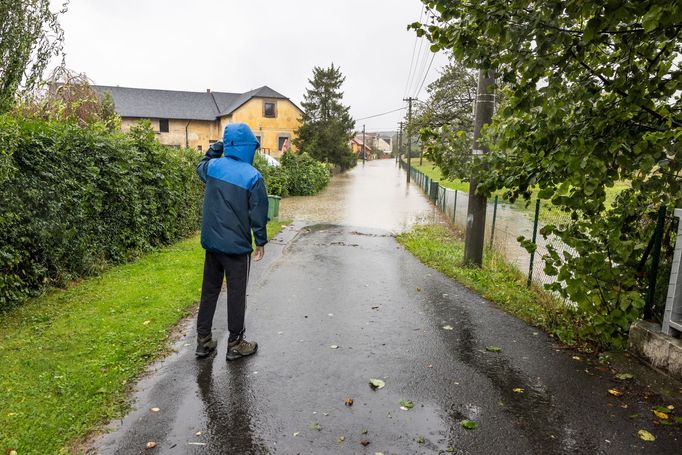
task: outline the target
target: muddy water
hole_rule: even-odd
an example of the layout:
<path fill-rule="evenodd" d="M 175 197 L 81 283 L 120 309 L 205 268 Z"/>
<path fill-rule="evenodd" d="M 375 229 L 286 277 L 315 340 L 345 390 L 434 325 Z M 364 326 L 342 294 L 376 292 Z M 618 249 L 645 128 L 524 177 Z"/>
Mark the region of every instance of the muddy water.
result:
<path fill-rule="evenodd" d="M 280 219 L 296 220 L 314 223 L 319 222 L 380 229 L 395 232 L 401 232 L 408 229 L 415 224 L 437 222 L 441 219 L 439 213 L 418 187 L 413 184 L 407 185 L 405 173 L 400 170 L 393 159 L 370 161 L 364 165 L 360 163 L 350 171 L 333 177 L 325 190 L 316 196 L 300 197 L 290 197 L 282 199 L 280 207 Z"/>

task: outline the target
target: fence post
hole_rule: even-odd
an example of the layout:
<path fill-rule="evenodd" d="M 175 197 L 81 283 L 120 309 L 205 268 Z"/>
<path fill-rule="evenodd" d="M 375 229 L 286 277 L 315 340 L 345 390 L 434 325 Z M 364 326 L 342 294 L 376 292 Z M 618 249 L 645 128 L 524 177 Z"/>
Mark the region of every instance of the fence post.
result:
<path fill-rule="evenodd" d="M 457 206 L 458 190 L 455 190 L 454 205 L 453 212 L 453 216 L 452 221 L 454 225 L 455 223 Z"/>
<path fill-rule="evenodd" d="M 664 227 L 666 212 L 666 206 L 661 206 L 658 211 L 657 221 L 654 233 L 654 239 L 652 255 L 652 263 L 649 272 L 648 280 L 649 284 L 646 295 L 644 313 L 644 319 L 649 320 L 653 318 L 653 307 L 655 295 L 657 277 L 660 259 L 660 254 Z"/>
<path fill-rule="evenodd" d="M 492 223 L 491 229 L 490 246 L 491 250 L 493 248 L 495 229 L 496 222 L 496 218 L 498 203 L 498 195 L 496 195 L 494 201 L 494 205 Z"/>
<path fill-rule="evenodd" d="M 536 201 L 533 230 L 532 239 L 533 244 L 537 247 L 536 242 L 538 226 L 539 215 L 540 205 L 540 200 L 539 197 Z M 529 273 L 528 274 L 527 286 L 530 287 L 532 283 L 533 268 L 534 264 L 535 250 L 532 251 L 530 255 Z"/>

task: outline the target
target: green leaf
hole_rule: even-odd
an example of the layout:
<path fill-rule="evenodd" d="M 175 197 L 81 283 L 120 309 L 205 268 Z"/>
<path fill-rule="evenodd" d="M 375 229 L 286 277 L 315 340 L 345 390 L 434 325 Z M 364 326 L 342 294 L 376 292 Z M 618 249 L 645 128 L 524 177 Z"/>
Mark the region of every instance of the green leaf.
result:
<path fill-rule="evenodd" d="M 413 408 L 414 407 L 414 403 L 410 400 L 400 400 L 400 404 L 401 408 L 406 408 L 403 410 L 408 410 Z"/>
<path fill-rule="evenodd" d="M 465 419 L 460 422 L 461 426 L 466 429 L 474 429 L 478 428 L 479 424 L 476 422 L 471 420 Z"/>
<path fill-rule="evenodd" d="M 615 375 L 616 379 L 621 380 L 628 380 L 633 379 L 634 376 L 632 374 L 628 373 L 620 373 Z"/>
<path fill-rule="evenodd" d="M 378 390 L 383 388 L 384 386 L 385 388 L 385 383 L 383 380 L 374 378 L 370 378 L 369 383 L 370 387 L 374 390 Z"/>
<path fill-rule="evenodd" d="M 495 353 L 499 353 L 503 350 L 500 347 L 496 346 L 486 346 L 486 351 Z"/>
<path fill-rule="evenodd" d="M 644 29 L 647 33 L 652 31 L 658 27 L 660 22 L 661 17 L 663 13 L 663 8 L 659 5 L 654 5 L 644 16 L 642 19 L 642 25 Z"/>

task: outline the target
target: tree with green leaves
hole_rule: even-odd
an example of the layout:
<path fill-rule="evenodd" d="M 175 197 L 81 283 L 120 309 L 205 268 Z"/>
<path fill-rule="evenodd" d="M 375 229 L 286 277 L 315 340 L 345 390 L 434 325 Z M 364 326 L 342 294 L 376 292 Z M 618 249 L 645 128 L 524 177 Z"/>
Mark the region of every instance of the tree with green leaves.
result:
<path fill-rule="evenodd" d="M 308 153 L 317 160 L 340 166 L 344 170 L 353 167 L 356 163 L 356 157 L 352 154 L 349 144 L 355 124 L 349 113 L 349 107 L 342 104 L 343 93 L 340 88 L 345 79 L 339 68 L 332 65 L 328 68 L 313 67 L 313 79 L 309 81 L 310 86 L 306 92 L 302 105 L 304 112 L 301 125 L 296 132 L 296 138 L 294 142 L 299 151 Z"/>
<path fill-rule="evenodd" d="M 453 58 L 442 70 L 439 77 L 427 87 L 428 99 L 424 102 L 417 103 L 411 125 L 408 121 L 406 129 L 408 134 L 419 135 L 422 144 L 424 144 L 426 156 L 444 171 L 445 176 L 451 178 L 468 178 L 467 166 L 471 155 L 473 120 L 472 106 L 475 100 L 477 81 L 475 73 Z"/>
<path fill-rule="evenodd" d="M 532 189 L 540 187 L 540 196 L 569 214 L 571 222 L 543 227 L 543 235 L 556 235 L 569 247 L 562 251 L 552 250 L 545 259 L 546 271 L 559 279 L 551 288 L 574 301 L 585 320 L 584 331 L 607 344 L 621 346 L 631 322 L 641 316 L 646 282 L 640 278 L 637 267 L 653 231 L 653 214 L 661 204 L 670 208 L 682 205 L 680 147 L 682 132 L 682 84 L 681 57 L 682 9 L 678 1 L 658 0 L 569 1 L 487 0 L 475 1 L 426 1 L 435 23 L 410 25 L 419 35 L 428 37 L 435 49 L 449 49 L 468 67 L 497 70 L 505 99 L 486 134 L 491 152 L 477 163 L 483 194 L 505 187 L 510 198 L 528 197 Z M 606 200 L 606 189 L 623 180 L 631 187 L 621 192 L 611 206 Z"/>
<path fill-rule="evenodd" d="M 0 113 L 8 112 L 13 105 L 18 91 L 22 89 L 27 91 L 33 89 L 40 80 L 45 69 L 51 58 L 58 55 L 62 51 L 63 31 L 58 21 L 58 16 L 66 11 L 66 2 L 59 12 L 51 12 L 49 0 L 0 0 Z"/>

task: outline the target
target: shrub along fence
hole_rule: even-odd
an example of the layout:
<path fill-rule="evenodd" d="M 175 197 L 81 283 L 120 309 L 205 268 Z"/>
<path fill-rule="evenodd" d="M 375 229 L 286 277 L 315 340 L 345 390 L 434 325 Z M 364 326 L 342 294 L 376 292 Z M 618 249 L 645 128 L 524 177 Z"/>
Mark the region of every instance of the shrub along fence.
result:
<path fill-rule="evenodd" d="M 62 123 L 0 116 L 0 256 L 0 311 L 8 309 L 51 285 L 62 285 L 69 280 L 95 273 L 108 265 L 125 261 L 142 251 L 173 242 L 196 231 L 200 223 L 203 188 L 195 173 L 195 167 L 201 156 L 194 150 L 169 148 L 159 145 L 149 125 L 136 127 L 128 134 L 108 131 L 100 125 L 81 126 L 71 123 Z"/>
<path fill-rule="evenodd" d="M 538 199 L 531 201 L 531 211 L 523 211 L 500 201 L 496 195 L 487 205 L 486 220 L 486 246 L 498 252 L 517 268 L 527 279 L 527 285 L 537 284 L 542 286 L 557 283 L 557 277 L 546 274 L 544 258 L 552 248 L 560 255 L 565 252 L 575 255 L 575 251 L 554 235 L 550 235 L 546 238 L 541 234 L 543 226 L 550 224 L 559 225 L 570 222 L 570 215 L 556 209 L 549 202 Z M 651 225 L 651 241 L 639 265 L 638 271 L 647 290 L 645 297 L 645 306 L 642 316 L 648 319 L 662 320 L 673 249 L 671 234 L 675 232 L 677 219 L 666 215 L 665 210 L 661 209 Z M 453 224 L 463 229 L 466 225 L 469 193 L 446 188 L 413 167 L 410 171 L 412 180 L 422 189 L 435 205 Z M 407 163 L 401 160 L 400 164 L 403 170 L 407 170 Z M 520 236 L 524 238 L 528 249 L 519 241 Z"/>

